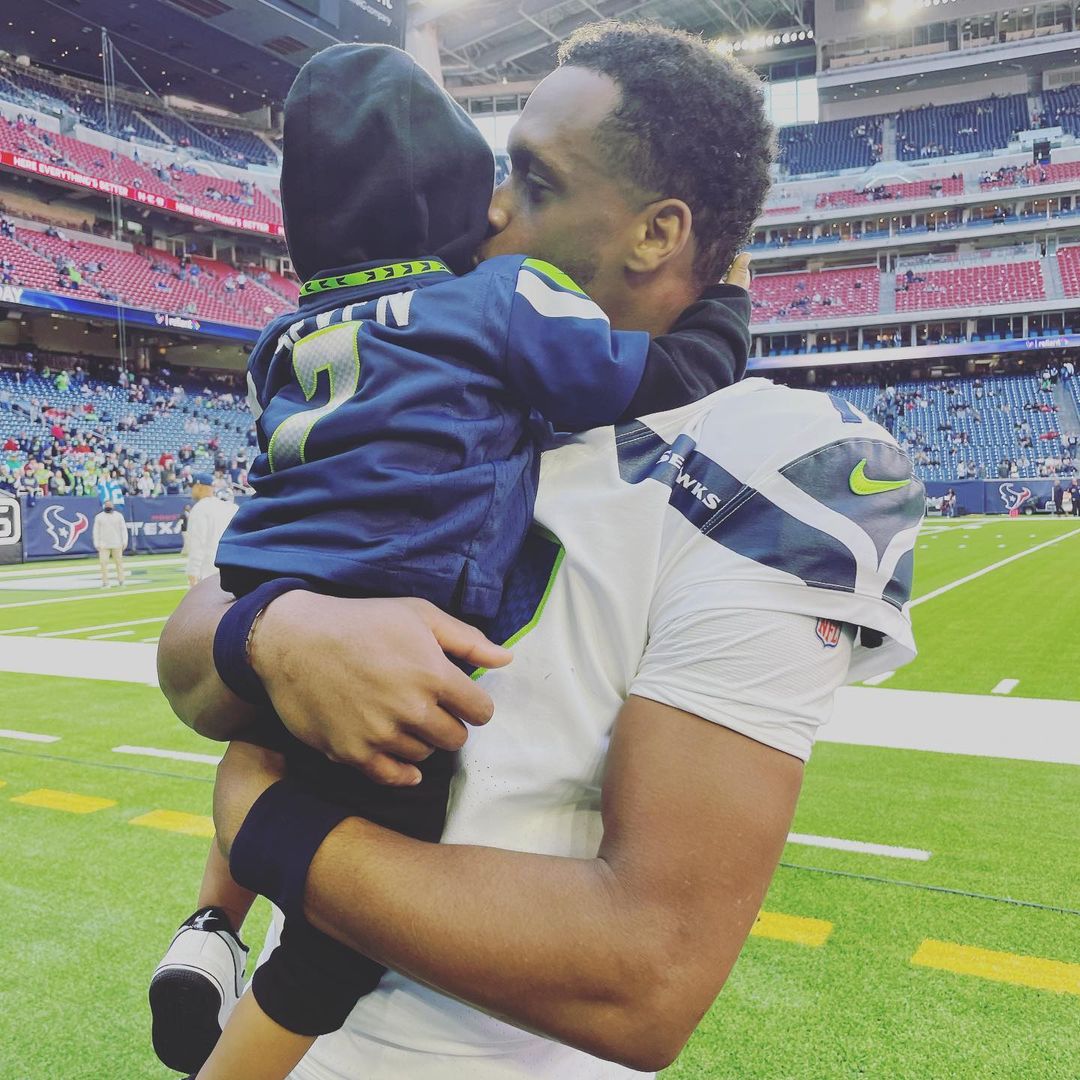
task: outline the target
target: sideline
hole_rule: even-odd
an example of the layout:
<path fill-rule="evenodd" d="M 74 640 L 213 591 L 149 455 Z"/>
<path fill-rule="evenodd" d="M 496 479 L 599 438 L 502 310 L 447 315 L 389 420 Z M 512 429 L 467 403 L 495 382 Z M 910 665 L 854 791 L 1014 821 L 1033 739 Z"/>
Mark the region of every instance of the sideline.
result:
<path fill-rule="evenodd" d="M 1080 765 L 1080 709 L 1076 701 L 1014 698 L 1000 695 L 973 695 L 896 689 L 887 691 L 848 685 L 838 690 L 833 718 L 819 730 L 818 741 L 1075 765 Z"/>
<path fill-rule="evenodd" d="M 1067 764 L 1080 765 L 1080 725 L 1076 701 L 1016 698 L 1002 695 L 973 695 L 846 686 L 838 690 L 833 718 L 819 730 L 819 741 Z M 0 654 L 0 672 L 116 681 L 157 687 L 156 645 L 53 637 L 45 645 L 39 637 L 6 636 Z"/>

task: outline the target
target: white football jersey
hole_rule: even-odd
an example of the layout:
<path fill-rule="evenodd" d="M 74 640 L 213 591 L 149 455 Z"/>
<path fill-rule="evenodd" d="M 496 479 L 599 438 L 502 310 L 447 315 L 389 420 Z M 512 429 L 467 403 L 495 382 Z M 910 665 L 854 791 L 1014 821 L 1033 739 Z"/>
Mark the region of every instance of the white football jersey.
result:
<path fill-rule="evenodd" d="M 533 533 L 506 588 L 503 617 L 493 637 L 513 639 L 514 663 L 482 677 L 497 706 L 491 724 L 470 734 L 455 781 L 444 842 L 483 845 L 562 856 L 594 857 L 601 839 L 600 790 L 608 741 L 618 710 L 630 693 L 674 705 L 805 760 L 818 726 L 828 719 L 836 686 L 902 665 L 915 655 L 907 612 L 913 545 L 925 505 L 922 488 L 891 436 L 839 399 L 750 379 L 685 407 L 572 437 L 544 455 L 535 518 L 543 530 Z M 377 990 L 359 1003 L 343 1029 L 320 1039 L 292 1076 L 297 1080 L 511 1080 L 610 1080 L 641 1075 L 515 1028 L 396 974 L 388 973 Z M 856 626 L 877 633 L 876 649 L 854 640 Z"/>

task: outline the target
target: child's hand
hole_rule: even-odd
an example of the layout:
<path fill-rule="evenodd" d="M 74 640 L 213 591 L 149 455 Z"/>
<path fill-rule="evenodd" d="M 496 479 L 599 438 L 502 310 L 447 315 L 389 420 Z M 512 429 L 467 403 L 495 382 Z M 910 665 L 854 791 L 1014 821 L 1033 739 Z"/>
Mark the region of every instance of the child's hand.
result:
<path fill-rule="evenodd" d="M 750 269 L 751 257 L 749 253 L 743 252 L 736 256 L 722 280 L 724 284 L 737 286 L 749 290 L 751 282 L 751 274 Z"/>

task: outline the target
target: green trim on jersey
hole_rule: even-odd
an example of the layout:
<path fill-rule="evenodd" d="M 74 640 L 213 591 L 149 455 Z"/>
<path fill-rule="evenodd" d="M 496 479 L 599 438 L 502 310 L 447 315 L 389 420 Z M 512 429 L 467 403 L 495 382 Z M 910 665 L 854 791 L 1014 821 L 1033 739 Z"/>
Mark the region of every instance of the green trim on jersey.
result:
<path fill-rule="evenodd" d="M 512 648 L 537 626 L 544 611 L 565 556 L 565 549 L 557 536 L 541 526 L 534 525 L 532 530 L 559 547 L 557 552 L 543 593 L 529 621 L 501 643 L 503 648 Z M 478 667 L 469 677 L 476 681 L 490 669 Z"/>
<path fill-rule="evenodd" d="M 584 296 L 585 292 L 566 274 L 553 265 L 544 261 L 530 258 L 525 260 L 522 265 L 549 279 L 553 283 L 563 288 L 577 293 Z"/>
<path fill-rule="evenodd" d="M 415 277 L 429 273 L 454 273 L 439 259 L 429 259 L 403 263 L 387 264 L 343 275 L 313 279 L 306 282 L 301 289 L 301 297 L 342 288 L 365 285 L 411 277 Z"/>

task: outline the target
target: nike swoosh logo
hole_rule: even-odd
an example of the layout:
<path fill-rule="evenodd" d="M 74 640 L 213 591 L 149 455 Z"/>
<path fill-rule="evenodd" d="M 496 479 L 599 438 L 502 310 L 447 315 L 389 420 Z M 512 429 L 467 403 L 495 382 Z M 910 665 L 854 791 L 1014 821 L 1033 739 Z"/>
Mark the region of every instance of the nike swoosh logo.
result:
<path fill-rule="evenodd" d="M 877 480 L 865 477 L 865 468 L 868 460 L 864 458 L 854 467 L 849 476 L 849 485 L 852 492 L 857 495 L 863 496 L 895 490 L 906 486 L 911 483 L 911 478 L 900 480 Z"/>

